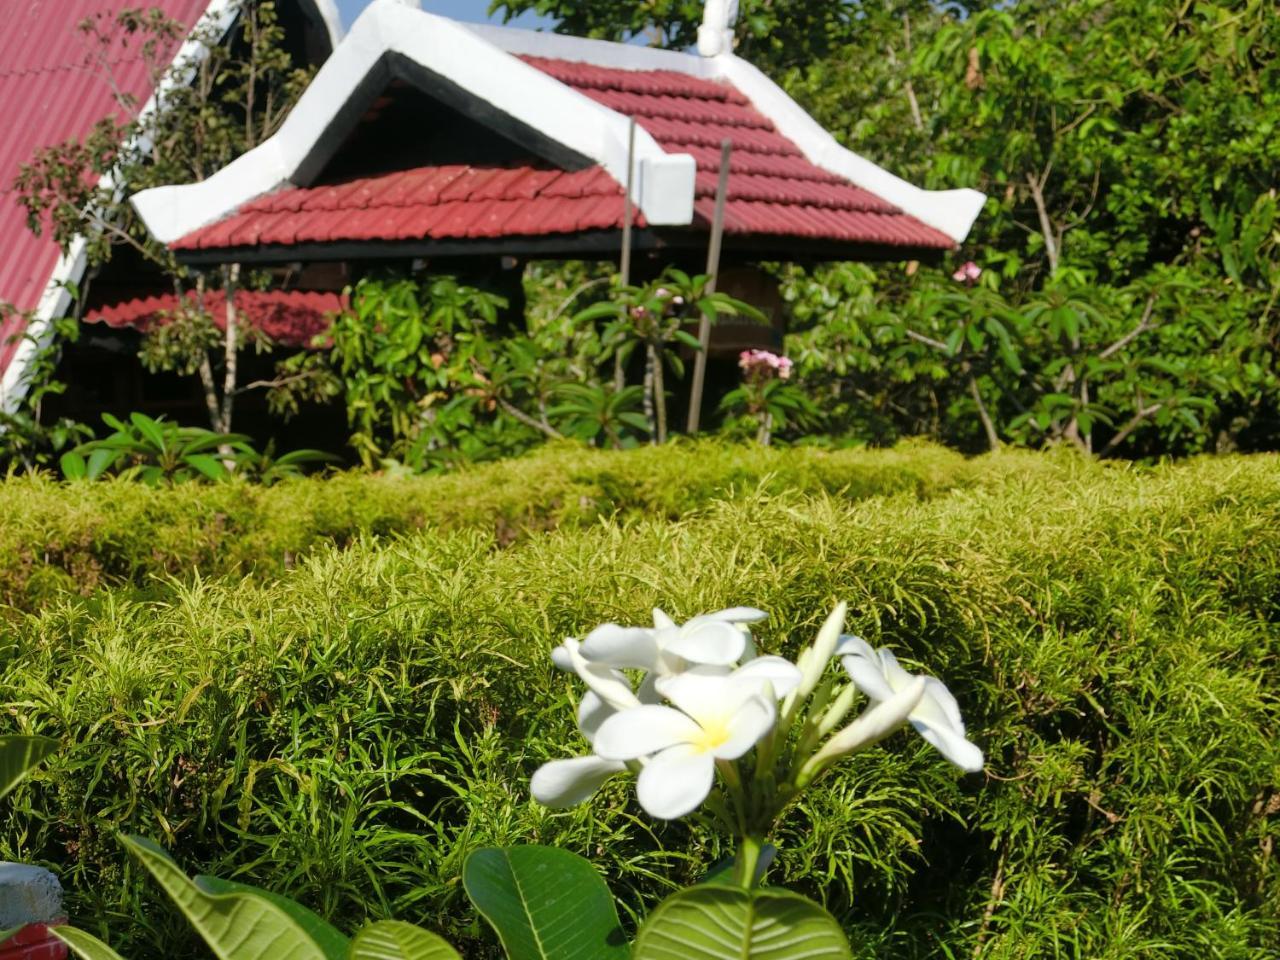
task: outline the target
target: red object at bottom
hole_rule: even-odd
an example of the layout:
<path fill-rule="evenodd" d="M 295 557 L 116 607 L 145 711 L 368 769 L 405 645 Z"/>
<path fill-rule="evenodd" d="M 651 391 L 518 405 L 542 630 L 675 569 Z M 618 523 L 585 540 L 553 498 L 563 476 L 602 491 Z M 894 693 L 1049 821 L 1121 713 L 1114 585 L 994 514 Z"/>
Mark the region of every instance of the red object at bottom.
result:
<path fill-rule="evenodd" d="M 55 924 L 28 924 L 12 937 L 0 944 L 0 960 L 68 960 L 68 947 L 60 940 L 50 933 L 48 927 Z"/>

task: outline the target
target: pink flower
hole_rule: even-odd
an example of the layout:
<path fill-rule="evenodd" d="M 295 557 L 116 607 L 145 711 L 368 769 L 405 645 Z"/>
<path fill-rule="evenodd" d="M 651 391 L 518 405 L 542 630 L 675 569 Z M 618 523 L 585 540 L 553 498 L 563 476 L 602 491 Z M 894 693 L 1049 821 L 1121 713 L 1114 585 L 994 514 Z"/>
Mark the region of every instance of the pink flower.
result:
<path fill-rule="evenodd" d="M 971 285 L 977 281 L 983 272 L 981 267 L 972 261 L 968 261 L 958 268 L 952 275 L 953 280 Z"/>
<path fill-rule="evenodd" d="M 763 379 L 768 379 L 775 376 L 779 379 L 786 379 L 790 377 L 794 362 L 789 358 L 775 354 L 766 350 L 753 349 L 740 352 L 739 366 L 748 376 Z"/>
<path fill-rule="evenodd" d="M 670 296 L 670 290 L 664 287 L 660 287 L 655 290 L 655 295 L 657 298 L 664 299 Z"/>

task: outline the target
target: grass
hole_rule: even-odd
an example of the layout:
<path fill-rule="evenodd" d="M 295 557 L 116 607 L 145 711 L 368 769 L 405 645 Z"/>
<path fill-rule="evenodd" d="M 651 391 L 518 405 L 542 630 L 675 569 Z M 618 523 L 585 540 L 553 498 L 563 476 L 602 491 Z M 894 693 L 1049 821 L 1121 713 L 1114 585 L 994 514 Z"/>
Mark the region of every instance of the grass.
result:
<path fill-rule="evenodd" d="M 301 898 L 350 929 L 366 917 L 397 915 L 450 933 L 471 957 L 494 955 L 459 889 L 461 858 L 483 843 L 557 842 L 597 860 L 632 917 L 674 884 L 693 882 L 723 850 L 698 824 L 648 822 L 623 784 L 609 787 L 591 806 L 555 814 L 529 801 L 527 779 L 539 762 L 579 750 L 571 712 L 574 685 L 546 657 L 554 643 L 603 621 L 644 622 L 655 604 L 679 617 L 747 601 L 772 613 L 759 638 L 767 651 L 794 652 L 839 597 L 851 601 L 851 626 L 948 681 L 989 761 L 986 776 L 959 777 L 913 733 L 844 766 L 784 822 L 775 878 L 827 903 L 865 957 L 1255 958 L 1280 951 L 1280 875 L 1272 849 L 1280 832 L 1280 667 L 1280 458 L 1226 458 L 1142 471 L 1025 454 L 960 461 L 931 448 L 854 455 L 700 449 L 607 456 L 560 451 L 458 477 L 409 484 L 349 477 L 268 490 L 211 544 L 200 576 L 156 561 L 109 567 L 88 595 L 61 587 L 10 609 L 0 646 L 8 664 L 0 691 L 15 726 L 61 737 L 67 749 L 14 798 L 0 827 L 0 855 L 48 862 L 62 873 L 74 919 L 136 958 L 190 955 L 190 934 L 120 855 L 113 829 L 151 834 L 188 868 L 263 884 Z M 107 485 L 85 491 L 14 480 L 2 495 L 22 503 L 28 525 L 109 517 L 116 502 L 146 517 L 155 543 L 224 490 L 144 492 Z M 299 544 L 294 564 L 245 564 L 254 543 Z M 580 512 L 569 493 L 578 489 L 613 491 Z M 341 532 L 315 518 L 346 503 Z"/>

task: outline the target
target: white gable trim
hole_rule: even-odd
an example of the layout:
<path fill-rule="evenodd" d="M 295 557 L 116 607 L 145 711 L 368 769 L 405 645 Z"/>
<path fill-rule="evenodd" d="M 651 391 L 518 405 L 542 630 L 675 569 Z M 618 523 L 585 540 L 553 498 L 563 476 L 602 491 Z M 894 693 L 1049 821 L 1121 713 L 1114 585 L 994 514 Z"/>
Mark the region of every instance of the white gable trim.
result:
<path fill-rule="evenodd" d="M 644 47 L 495 26 L 471 26 L 472 30 L 511 53 L 576 61 L 599 66 L 643 70 L 666 70 L 706 79 L 724 79 L 732 84 L 818 167 L 842 177 L 884 199 L 962 244 L 985 203 L 985 195 L 969 188 L 933 192 L 919 188 L 844 147 L 787 94 L 758 69 L 730 52 L 706 57 Z"/>
<path fill-rule="evenodd" d="M 170 243 L 202 226 L 220 220 L 251 199 L 291 183 L 342 108 L 387 54 L 396 54 L 412 60 L 577 153 L 605 167 L 621 184 L 627 181 L 628 118 L 601 105 L 492 44 L 484 35 L 452 20 L 384 0 L 373 4 L 361 15 L 274 136 L 199 184 L 153 188 L 133 196 L 134 206 L 157 240 Z M 646 131 L 637 128 L 633 199 L 651 224 L 686 224 L 691 223 L 696 166 L 691 155 L 666 153 Z"/>
<path fill-rule="evenodd" d="M 840 176 L 893 204 L 917 219 L 945 234 L 958 244 L 964 241 L 987 199 L 983 193 L 967 188 L 942 191 L 924 190 L 896 176 L 843 146 L 780 88 L 755 67 L 732 54 L 722 54 L 711 59 L 718 65 L 720 74 L 751 100 L 760 111 L 818 167 Z"/>

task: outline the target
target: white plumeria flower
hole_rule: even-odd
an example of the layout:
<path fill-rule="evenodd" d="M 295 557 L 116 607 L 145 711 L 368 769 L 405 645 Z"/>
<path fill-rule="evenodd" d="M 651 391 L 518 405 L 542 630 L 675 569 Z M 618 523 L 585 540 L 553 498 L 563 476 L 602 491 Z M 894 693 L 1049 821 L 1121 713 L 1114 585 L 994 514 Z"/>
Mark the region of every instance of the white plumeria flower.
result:
<path fill-rule="evenodd" d="M 675 706 L 647 704 L 609 716 L 596 733 L 594 748 L 602 759 L 618 761 L 648 759 L 637 780 L 637 796 L 642 807 L 651 815 L 663 819 L 676 819 L 696 809 L 707 798 L 714 781 L 716 760 L 738 760 L 772 729 L 777 717 L 775 679 L 794 685 L 799 682 L 799 671 L 791 664 L 791 674 L 772 661 L 762 666 L 746 665 L 734 674 L 722 675 L 692 671 L 662 679 L 661 691 Z M 784 663 L 781 658 L 760 658 Z"/>
<path fill-rule="evenodd" d="M 576 673 L 589 689 L 601 702 L 614 710 L 625 710 L 640 704 L 627 678 L 612 665 L 588 659 L 581 651 L 582 643 L 574 638 L 568 638 L 551 652 L 553 663 L 560 669 Z"/>
<path fill-rule="evenodd" d="M 768 615 L 754 608 L 735 607 L 696 617 L 679 626 L 661 610 L 654 610 L 654 628 L 628 628 L 606 623 L 594 630 L 581 642 L 581 654 L 589 661 L 617 668 L 638 668 L 660 676 L 674 675 L 692 664 L 729 666 L 738 662 L 748 650 L 748 636 L 742 625 L 763 619 Z"/>
<path fill-rule="evenodd" d="M 924 691 L 907 718 L 924 739 L 940 751 L 945 758 L 966 772 L 976 772 L 983 768 L 983 753 L 978 747 L 966 739 L 965 727 L 955 698 L 941 681 L 931 676 L 924 676 Z M 917 678 L 901 667 L 892 652 L 886 646 L 875 650 L 863 639 L 855 637 L 844 637 L 836 650 L 855 685 L 871 700 L 881 704 L 911 687 Z"/>

